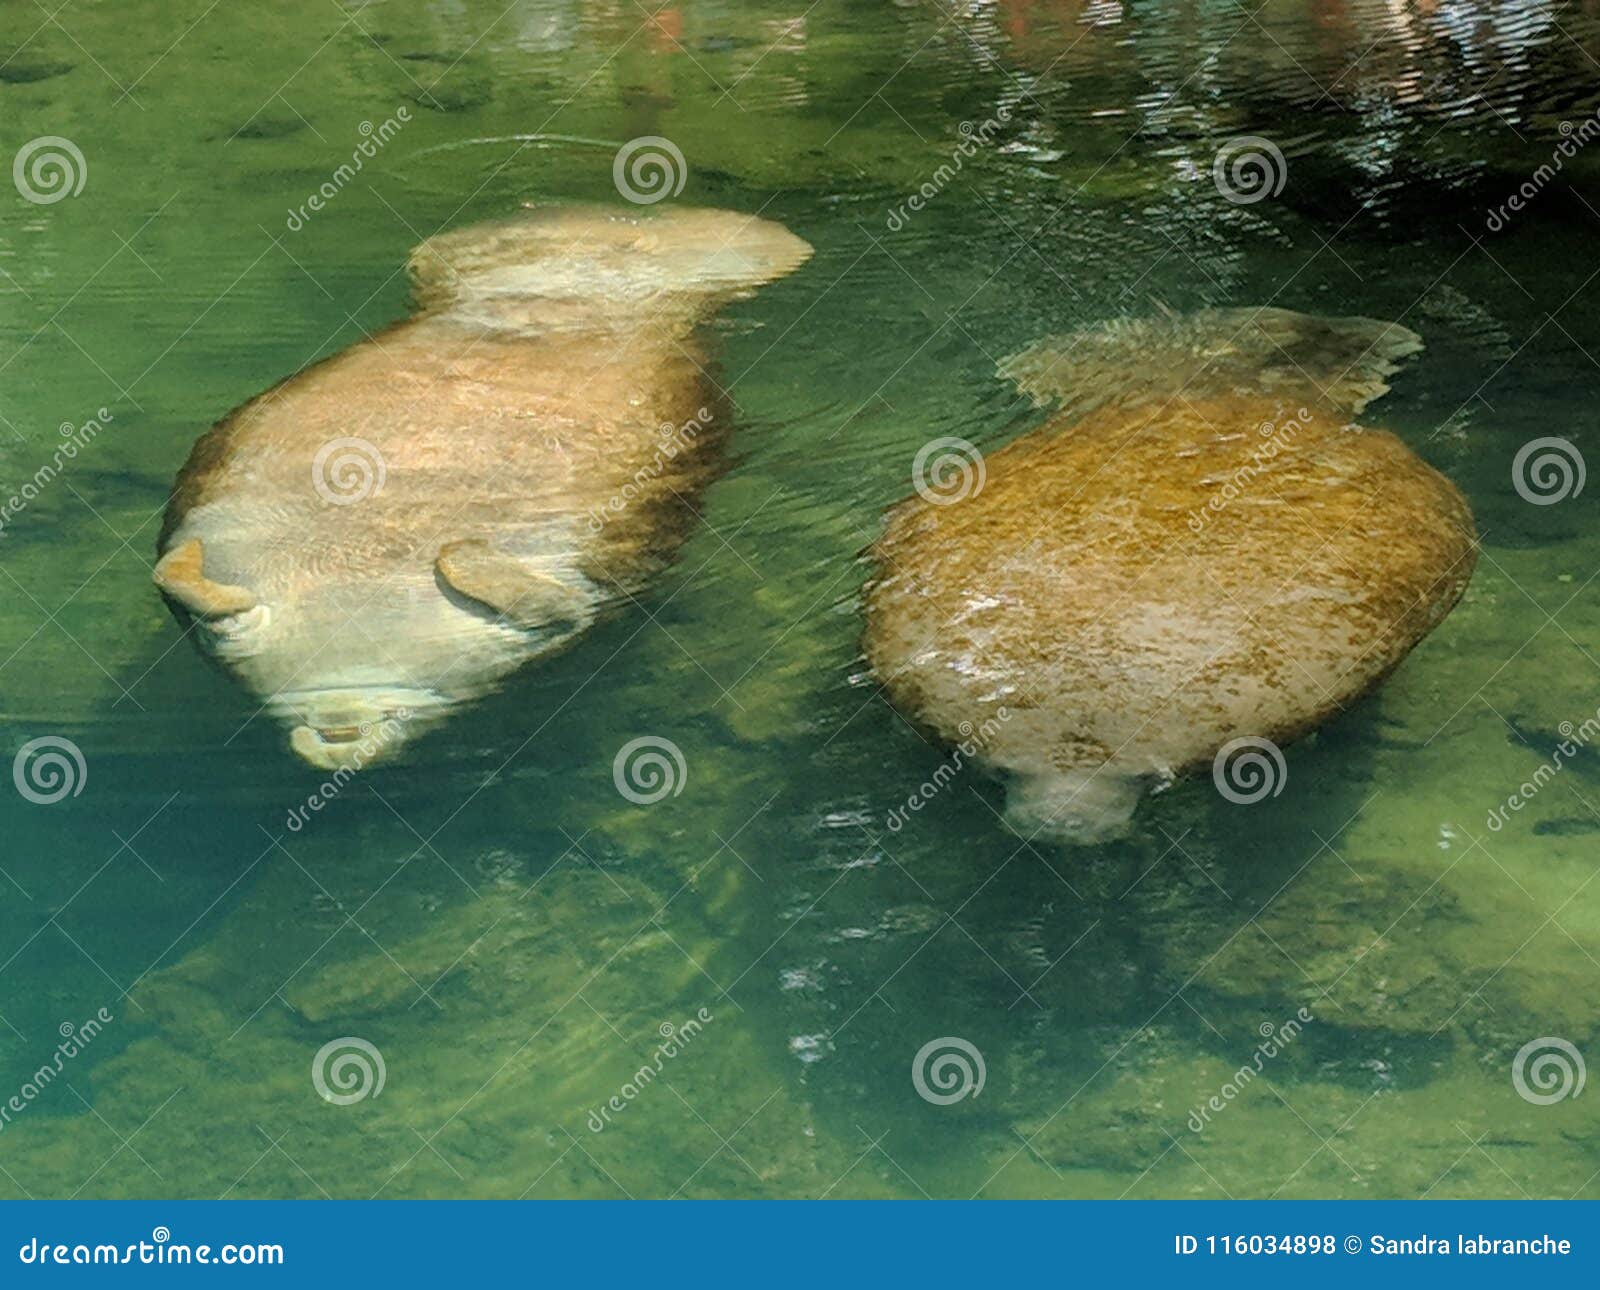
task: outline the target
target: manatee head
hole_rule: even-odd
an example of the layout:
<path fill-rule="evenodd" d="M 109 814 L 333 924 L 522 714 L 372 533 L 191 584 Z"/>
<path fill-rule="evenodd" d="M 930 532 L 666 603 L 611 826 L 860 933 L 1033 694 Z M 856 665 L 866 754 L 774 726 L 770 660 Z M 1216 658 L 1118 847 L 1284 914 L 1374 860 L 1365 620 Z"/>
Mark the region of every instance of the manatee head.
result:
<path fill-rule="evenodd" d="M 434 564 L 424 558 L 357 578 L 322 567 L 289 571 L 240 559 L 226 545 L 193 539 L 173 543 L 156 568 L 156 582 L 189 621 L 199 644 L 252 692 L 263 708 L 287 727 L 292 751 L 320 770 L 359 770 L 388 760 L 459 705 L 483 693 L 522 662 L 571 639 L 581 617 L 552 579 L 519 575 L 522 565 L 497 557 L 483 542 L 448 543 Z"/>

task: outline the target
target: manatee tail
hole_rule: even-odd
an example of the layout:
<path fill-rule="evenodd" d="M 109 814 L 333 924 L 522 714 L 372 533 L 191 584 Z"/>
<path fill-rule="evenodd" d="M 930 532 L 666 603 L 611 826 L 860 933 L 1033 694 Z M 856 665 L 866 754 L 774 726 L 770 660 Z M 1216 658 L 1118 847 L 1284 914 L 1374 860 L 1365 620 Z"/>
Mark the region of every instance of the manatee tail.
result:
<path fill-rule="evenodd" d="M 436 235 L 413 249 L 409 263 L 418 309 L 497 326 L 581 324 L 641 316 L 699 318 L 725 302 L 793 271 L 811 257 L 812 247 L 776 222 L 731 211 L 674 207 L 637 210 L 590 206 L 533 207 L 518 216 Z"/>
<path fill-rule="evenodd" d="M 1098 327 L 1046 337 L 1001 362 L 999 371 L 1037 404 L 1056 402 L 1079 416 L 1114 402 L 1257 395 L 1316 403 L 1331 412 L 1353 416 L 1389 389 L 1388 380 L 1402 359 L 1424 348 L 1420 336 L 1401 325 L 1362 317 L 1322 318 L 1273 307 L 1209 309 L 1192 314 L 1115 321 Z"/>

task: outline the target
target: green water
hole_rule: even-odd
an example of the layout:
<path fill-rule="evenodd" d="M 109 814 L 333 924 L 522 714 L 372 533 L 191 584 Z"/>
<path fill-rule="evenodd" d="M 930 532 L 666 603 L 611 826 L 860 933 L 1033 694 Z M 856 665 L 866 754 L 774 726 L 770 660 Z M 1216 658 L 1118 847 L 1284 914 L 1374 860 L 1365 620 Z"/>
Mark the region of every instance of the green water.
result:
<path fill-rule="evenodd" d="M 1579 150 L 1496 232 L 1485 221 L 1600 104 L 1600 28 L 1593 5 L 681 3 L 513 2 L 225 5 L 74 0 L 59 12 L 7 3 L 0 38 L 0 139 L 6 159 L 39 135 L 71 139 L 87 166 L 82 192 L 45 205 L 0 193 L 0 493 L 12 494 L 102 407 L 110 419 L 5 525 L 0 542 L 0 753 L 55 735 L 82 750 L 79 793 L 41 805 L 0 783 L 0 1107 L 0 1193 L 8 1196 L 1600 1196 L 1596 1091 L 1538 1105 L 1512 1082 L 1518 1050 L 1542 1037 L 1600 1056 L 1600 752 L 1584 747 L 1497 832 L 1486 820 L 1600 704 L 1600 558 L 1590 490 L 1541 507 L 1513 488 L 1513 457 L 1529 439 L 1561 435 L 1594 460 L 1600 149 Z M 1041 334 L 1153 309 L 1261 303 L 1402 320 L 1426 338 L 1380 416 L 1469 496 L 1484 543 L 1466 600 L 1378 693 L 1290 751 L 1283 793 L 1246 808 L 1193 781 L 1146 804 L 1128 841 L 1082 851 L 1022 840 L 999 822 L 1000 786 L 966 772 L 896 831 L 885 821 L 945 758 L 884 704 L 859 656 L 861 559 L 928 439 L 957 434 L 990 449 L 1039 421 L 994 375 L 995 361 Z M 235 404 L 405 312 L 404 252 L 423 237 L 545 197 L 613 201 L 616 146 L 647 134 L 670 138 L 687 161 L 681 201 L 763 212 L 815 244 L 814 261 L 718 321 L 719 377 L 738 405 L 730 471 L 704 497 L 704 524 L 646 602 L 341 792 L 297 832 L 288 813 L 318 787 L 249 698 L 201 660 L 149 585 L 160 511 L 193 438 Z M 639 735 L 671 739 L 687 766 L 678 795 L 636 806 L 613 786 L 612 758 Z M 1239 134 L 1270 138 L 1287 159 L 1278 194 L 1236 205 L 1212 181 L 1218 147 Z M 956 1036 L 982 1054 L 982 1093 L 944 1105 L 923 1099 L 911 1077 L 920 1048 Z M 346 1036 L 382 1054 L 383 1089 L 343 1106 L 318 1095 L 313 1058 Z M 296 229 L 290 217 L 399 108 L 411 119 Z M 63 1025 L 92 1037 L 61 1058 Z"/>

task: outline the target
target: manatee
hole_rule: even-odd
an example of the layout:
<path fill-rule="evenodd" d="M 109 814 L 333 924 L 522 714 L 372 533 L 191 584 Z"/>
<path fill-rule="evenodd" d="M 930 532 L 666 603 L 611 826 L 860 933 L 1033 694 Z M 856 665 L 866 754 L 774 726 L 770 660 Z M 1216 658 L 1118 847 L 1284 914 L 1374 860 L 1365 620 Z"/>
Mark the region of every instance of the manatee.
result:
<path fill-rule="evenodd" d="M 414 315 L 292 377 L 233 411 L 199 440 L 178 478 L 159 542 L 155 581 L 207 650 L 289 728 L 293 751 L 320 768 L 356 767 L 392 754 L 409 739 L 528 662 L 569 645 L 606 612 L 628 603 L 669 560 L 692 524 L 694 494 L 717 471 L 726 410 L 710 377 L 701 325 L 721 306 L 802 265 L 811 247 L 777 223 L 732 212 L 672 207 L 638 211 L 558 206 L 431 237 L 410 254 Z"/>
<path fill-rule="evenodd" d="M 964 458 L 966 487 L 949 494 L 932 483 L 888 513 L 865 592 L 865 653 L 888 698 L 916 722 L 1001 773 L 1007 782 L 1006 819 L 1020 833 L 1088 843 L 1123 834 L 1143 793 L 1242 749 L 1265 759 L 1378 685 L 1459 600 L 1476 560 L 1473 520 L 1459 491 L 1390 433 L 1353 422 L 1421 339 L 1405 327 L 1364 318 L 1317 318 L 1265 307 L 1130 320 L 1039 341 L 1001 366 L 1035 404 L 1060 404 L 1046 423 L 986 458 Z M 1261 760 L 1229 768 L 1242 792 L 1279 769 Z"/>

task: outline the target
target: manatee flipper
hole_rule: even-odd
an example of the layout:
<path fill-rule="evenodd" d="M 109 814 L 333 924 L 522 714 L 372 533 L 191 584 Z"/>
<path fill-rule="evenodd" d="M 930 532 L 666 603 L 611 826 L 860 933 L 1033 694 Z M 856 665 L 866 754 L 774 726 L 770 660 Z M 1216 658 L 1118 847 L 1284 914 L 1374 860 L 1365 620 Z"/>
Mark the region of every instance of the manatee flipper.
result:
<path fill-rule="evenodd" d="M 1108 841 L 1124 836 L 1129 830 L 1135 809 L 1144 794 L 1144 785 L 1139 779 L 1104 766 L 1093 769 L 1016 773 L 1008 777 L 1004 817 L 1007 826 L 1025 838 L 1041 837 L 1081 845 Z"/>
<path fill-rule="evenodd" d="M 1388 380 L 1402 359 L 1424 348 L 1420 336 L 1401 325 L 1362 317 L 1322 318 L 1273 307 L 1208 309 L 1191 314 L 1117 320 L 1101 326 L 1044 338 L 1002 361 L 998 370 L 1038 405 L 1054 402 L 1080 416 L 1108 403 L 1227 396 L 1278 396 L 1291 402 L 1312 404 L 1337 415 L 1352 416 L 1389 389 Z"/>
<path fill-rule="evenodd" d="M 587 626 L 593 617 L 593 607 L 582 591 L 549 575 L 529 568 L 523 561 L 495 550 L 489 543 L 477 538 L 446 543 L 440 550 L 435 567 L 440 578 L 456 592 L 491 609 L 513 625 L 530 630 L 539 629 L 568 632 Z"/>
<path fill-rule="evenodd" d="M 220 618 L 244 612 L 258 605 L 258 598 L 245 587 L 215 582 L 204 575 L 204 552 L 201 539 L 195 538 L 174 547 L 158 560 L 152 579 L 164 593 L 200 618 Z"/>

